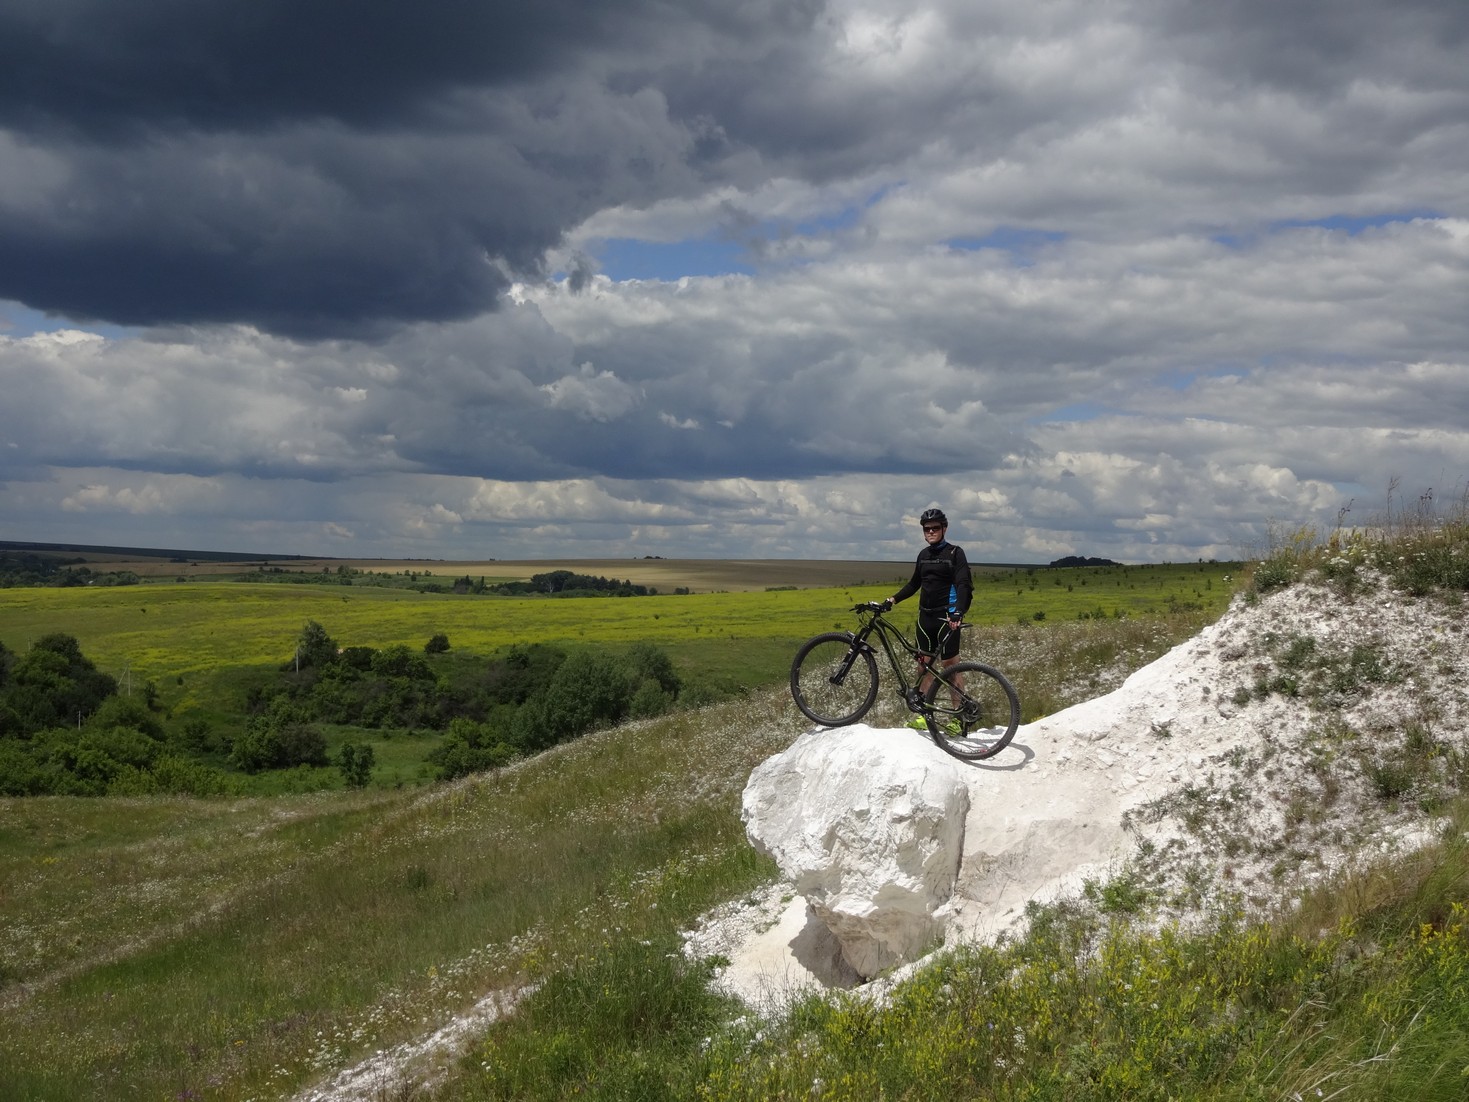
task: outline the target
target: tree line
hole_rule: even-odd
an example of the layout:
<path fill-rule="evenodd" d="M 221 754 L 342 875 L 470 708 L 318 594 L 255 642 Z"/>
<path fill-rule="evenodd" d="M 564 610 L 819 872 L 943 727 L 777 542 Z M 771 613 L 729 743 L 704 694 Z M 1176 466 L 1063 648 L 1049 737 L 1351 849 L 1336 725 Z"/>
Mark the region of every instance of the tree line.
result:
<path fill-rule="evenodd" d="M 402 576 L 365 571 L 343 564 L 311 573 L 261 563 L 255 570 L 240 574 L 239 581 L 263 583 L 362 585 L 412 589 L 421 592 L 446 592 L 508 596 L 592 597 L 627 597 L 657 595 L 657 589 L 620 579 L 589 575 L 562 569 L 533 575 L 530 580 L 493 583 L 467 576 L 447 582 L 428 575 L 407 574 Z M 136 571 L 95 571 L 80 557 L 71 558 L 28 551 L 0 550 L 0 588 L 104 586 L 134 585 L 142 582 Z M 682 587 L 675 592 L 688 593 Z"/>
<path fill-rule="evenodd" d="M 41 587 L 111 586 L 139 584 L 141 579 L 134 571 L 93 571 L 82 558 L 69 559 L 26 551 L 2 551 L 0 555 L 0 588 Z"/>
<path fill-rule="evenodd" d="M 512 581 L 487 587 L 488 591 L 503 595 L 544 595 L 564 597 L 577 596 L 637 596 L 656 595 L 657 589 L 635 584 L 630 581 L 579 574 L 568 570 L 561 569 L 533 575 L 528 582 Z"/>

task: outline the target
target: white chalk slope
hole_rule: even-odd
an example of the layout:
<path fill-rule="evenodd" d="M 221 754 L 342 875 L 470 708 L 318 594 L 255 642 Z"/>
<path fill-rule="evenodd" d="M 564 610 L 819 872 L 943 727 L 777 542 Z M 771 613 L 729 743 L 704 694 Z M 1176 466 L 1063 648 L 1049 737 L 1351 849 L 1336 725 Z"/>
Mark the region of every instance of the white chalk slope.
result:
<path fill-rule="evenodd" d="M 835 758 L 843 741 L 867 758 L 896 755 L 958 770 L 969 790 L 959 870 L 944 916 L 946 939 L 990 939 L 1022 922 L 1028 901 L 1052 901 L 1120 873 L 1147 887 L 1160 912 L 1185 918 L 1226 894 L 1249 906 L 1266 907 L 1357 860 L 1424 841 L 1432 827 L 1420 797 L 1451 782 L 1432 752 L 1434 744 L 1468 748 L 1469 693 L 1462 675 L 1469 653 L 1462 603 L 1440 598 L 1412 599 L 1372 577 L 1349 595 L 1328 584 L 1297 585 L 1250 603 L 1240 598 L 1218 622 L 1127 679 L 1116 691 L 1021 727 L 1011 747 L 987 763 L 955 763 L 915 731 L 854 728 L 808 731 L 785 753 L 811 756 L 814 742 L 826 743 Z M 690 951 L 729 958 L 722 984 L 752 1002 L 783 997 L 800 985 L 851 986 L 857 979 L 794 882 L 719 909 L 690 938 Z"/>

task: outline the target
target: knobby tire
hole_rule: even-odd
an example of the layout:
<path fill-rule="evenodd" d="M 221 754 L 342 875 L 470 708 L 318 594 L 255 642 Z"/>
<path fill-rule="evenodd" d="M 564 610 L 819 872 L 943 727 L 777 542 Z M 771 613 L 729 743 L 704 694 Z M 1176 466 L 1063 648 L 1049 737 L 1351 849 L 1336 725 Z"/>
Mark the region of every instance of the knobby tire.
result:
<path fill-rule="evenodd" d="M 878 667 L 872 651 L 864 646 L 854 651 L 856 645 L 854 635 L 844 632 L 831 632 L 814 637 L 801 646 L 792 663 L 790 678 L 792 696 L 799 710 L 816 724 L 828 727 L 845 726 L 859 721 L 874 704 L 878 690 Z"/>
<path fill-rule="evenodd" d="M 965 760 L 982 760 L 996 755 L 1009 744 L 1019 726 L 1020 706 L 1016 690 L 999 670 L 975 661 L 963 661 L 941 671 L 941 677 L 934 677 L 924 695 L 929 731 L 936 744 L 948 753 Z M 959 707 L 955 707 L 947 680 L 957 676 L 963 681 Z"/>

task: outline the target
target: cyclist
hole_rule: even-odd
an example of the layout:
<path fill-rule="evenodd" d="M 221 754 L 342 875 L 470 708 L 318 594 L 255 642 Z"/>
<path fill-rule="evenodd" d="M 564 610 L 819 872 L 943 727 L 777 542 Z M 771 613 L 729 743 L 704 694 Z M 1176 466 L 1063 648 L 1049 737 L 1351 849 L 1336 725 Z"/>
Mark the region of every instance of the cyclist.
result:
<path fill-rule="evenodd" d="M 925 545 L 918 553 L 912 578 L 883 604 L 887 609 L 917 593 L 920 597 L 916 642 L 925 655 L 920 660 L 919 692 L 926 692 L 931 676 L 925 671 L 932 656 L 938 656 L 946 669 L 959 661 L 960 625 L 973 597 L 970 567 L 963 549 L 947 540 L 948 519 L 940 509 L 930 507 L 921 514 L 920 521 Z M 918 716 L 912 723 L 921 728 L 925 721 Z"/>

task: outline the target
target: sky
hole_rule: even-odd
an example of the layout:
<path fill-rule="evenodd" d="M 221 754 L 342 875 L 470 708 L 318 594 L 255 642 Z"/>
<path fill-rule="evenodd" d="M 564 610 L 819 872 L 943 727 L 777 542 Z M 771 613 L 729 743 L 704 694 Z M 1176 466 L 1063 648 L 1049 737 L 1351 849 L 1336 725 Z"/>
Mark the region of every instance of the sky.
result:
<path fill-rule="evenodd" d="M 1449 0 L 544 0 L 353 0 L 0 0 L 0 539 L 368 558 L 910 558 L 922 544 L 917 514 L 940 505 L 971 561 L 1044 563 L 1069 554 L 1148 562 L 1248 558 L 1296 528 L 1375 523 L 1390 509 L 1463 502 L 1469 456 L 1469 3 Z"/>

